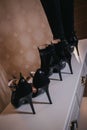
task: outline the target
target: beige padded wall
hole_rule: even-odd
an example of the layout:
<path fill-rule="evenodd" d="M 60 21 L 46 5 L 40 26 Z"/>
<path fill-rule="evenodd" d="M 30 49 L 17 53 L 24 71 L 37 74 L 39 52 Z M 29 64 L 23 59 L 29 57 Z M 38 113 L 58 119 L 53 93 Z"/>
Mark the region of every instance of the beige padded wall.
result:
<path fill-rule="evenodd" d="M 45 15 L 43 9 L 39 0 L 0 0 L 0 62 L 4 68 L 9 78 L 10 77 L 11 79 L 11 75 L 14 75 L 19 76 L 19 72 L 21 71 L 26 77 L 28 75 L 29 71 L 35 71 L 40 65 L 40 61 L 39 54 L 37 48 L 38 45 L 47 43 L 51 41 L 52 39 L 52 35 Z"/>
<path fill-rule="evenodd" d="M 8 103 L 10 100 L 10 92 L 8 87 L 7 86 L 8 80 L 12 78 L 12 75 L 19 77 L 19 72 L 22 72 L 26 77 L 30 71 L 35 71 L 40 65 L 40 59 L 39 54 L 37 48 L 37 46 L 42 44 L 49 43 L 52 39 L 52 35 L 45 15 L 43 9 L 39 0 L 0 0 L 0 65 L 1 63 L 0 68 L 0 111 L 2 111 Z M 7 77 L 6 75 L 7 73 Z"/>

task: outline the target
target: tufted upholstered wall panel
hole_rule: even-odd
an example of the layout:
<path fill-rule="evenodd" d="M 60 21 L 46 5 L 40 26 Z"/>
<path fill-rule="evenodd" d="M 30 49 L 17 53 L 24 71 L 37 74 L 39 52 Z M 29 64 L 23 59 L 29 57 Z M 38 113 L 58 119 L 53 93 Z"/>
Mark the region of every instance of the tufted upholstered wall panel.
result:
<path fill-rule="evenodd" d="M 37 46 L 42 44 L 50 42 L 52 40 L 52 36 L 47 20 L 40 2 L 39 0 L 0 0 L 0 62 L 7 73 L 8 77 L 11 77 L 11 75 L 15 75 L 18 76 L 20 71 L 23 72 L 24 75 L 28 75 L 29 70 L 30 71 L 34 71 L 39 67 L 40 63 L 39 55 L 38 53 Z"/>
<path fill-rule="evenodd" d="M 45 15 L 43 9 L 39 0 L 0 0 L 0 112 L 3 110 L 10 100 L 10 91 L 7 87 L 8 80 L 12 78 L 12 75 L 19 77 L 19 72 L 21 72 L 24 74 L 23 75 L 27 76 L 30 71 L 35 71 L 40 65 L 40 61 L 39 54 L 37 48 L 37 46 L 42 44 L 50 42 L 52 39 L 52 35 Z"/>

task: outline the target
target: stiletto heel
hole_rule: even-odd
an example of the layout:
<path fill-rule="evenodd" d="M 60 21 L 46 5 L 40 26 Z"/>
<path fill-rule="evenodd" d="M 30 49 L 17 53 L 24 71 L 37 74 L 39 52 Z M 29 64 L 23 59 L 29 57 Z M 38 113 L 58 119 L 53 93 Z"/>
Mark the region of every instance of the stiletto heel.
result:
<path fill-rule="evenodd" d="M 47 96 L 50 104 L 52 104 L 52 102 L 49 91 L 49 87 L 48 89 L 49 86 L 44 86 L 43 88 L 46 93 Z"/>
<path fill-rule="evenodd" d="M 28 97 L 28 101 L 30 104 L 33 114 L 35 114 L 36 113 L 34 107 L 32 103 L 32 95 L 31 93 Z"/>
<path fill-rule="evenodd" d="M 76 47 L 77 53 L 79 57 L 79 55 L 78 45 L 77 43 Z"/>

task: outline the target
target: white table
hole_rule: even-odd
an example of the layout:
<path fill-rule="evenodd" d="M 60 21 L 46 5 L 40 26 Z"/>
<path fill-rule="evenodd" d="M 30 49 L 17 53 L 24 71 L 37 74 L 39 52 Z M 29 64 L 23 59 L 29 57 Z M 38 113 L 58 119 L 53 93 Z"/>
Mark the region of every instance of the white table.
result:
<path fill-rule="evenodd" d="M 86 69 L 87 61 L 87 54 L 86 56 L 87 48 L 87 39 L 84 40 L 80 40 L 79 43 L 79 48 L 80 56 L 79 58 L 75 49 L 74 53 L 72 55 L 72 63 L 73 73 L 75 74 L 70 74 L 70 70 L 69 71 L 68 65 L 61 71 L 63 71 L 62 73 L 63 81 L 58 81 L 52 80 L 49 88 L 51 97 L 53 104 L 48 104 L 47 105 L 48 99 L 45 93 L 35 98 L 33 98 L 35 111 L 36 111 L 36 115 L 30 113 L 32 113 L 30 106 L 31 105 L 24 105 L 22 106 L 18 109 L 14 109 L 14 107 L 10 104 L 7 106 L 5 110 L 1 113 L 0 118 L 0 130 L 69 130 L 70 128 L 69 126 L 72 120 L 78 120 L 81 101 L 83 94 L 84 89 L 84 85 L 81 84 L 81 76 L 85 76 L 87 72 L 87 67 Z M 35 103 L 35 101 L 38 102 L 43 102 L 43 104 L 39 103 Z M 63 72 L 69 72 L 68 74 L 64 73 Z M 57 74 L 53 75 L 56 76 L 56 75 Z"/>

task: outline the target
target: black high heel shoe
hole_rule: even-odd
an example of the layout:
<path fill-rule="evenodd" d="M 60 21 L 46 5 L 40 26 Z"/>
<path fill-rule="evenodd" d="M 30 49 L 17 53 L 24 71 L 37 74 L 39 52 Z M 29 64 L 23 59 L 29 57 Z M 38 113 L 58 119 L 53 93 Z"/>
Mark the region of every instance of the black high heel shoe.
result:
<path fill-rule="evenodd" d="M 15 91 L 12 91 L 11 100 L 12 105 L 16 108 L 17 108 L 24 104 L 29 103 L 31 107 L 33 114 L 35 114 L 35 111 L 32 100 L 32 87 L 30 83 L 28 83 L 22 75 L 22 73 L 20 73 L 20 78 L 18 84 L 15 85 L 15 89 L 16 87 Z"/>
<path fill-rule="evenodd" d="M 52 104 L 52 103 L 49 91 L 49 86 L 50 80 L 49 79 L 41 69 L 37 69 L 37 70 L 34 75 L 33 78 L 33 83 L 32 84 L 34 89 L 35 87 L 36 91 L 37 92 L 34 92 L 32 96 L 33 98 L 36 97 L 44 92 L 46 92 L 46 94 L 48 98 L 50 104 Z"/>
<path fill-rule="evenodd" d="M 70 70 L 71 74 L 73 74 L 72 65 L 71 64 L 71 60 L 72 56 L 70 50 L 71 52 L 70 47 L 70 46 L 68 42 L 66 41 L 68 40 L 62 39 L 60 40 L 62 41 L 57 44 L 54 44 L 55 48 L 56 54 L 60 59 L 58 59 L 68 63 Z"/>
<path fill-rule="evenodd" d="M 75 33 L 76 32 L 72 32 L 71 36 L 68 38 L 67 39 L 67 40 L 70 45 L 71 51 L 72 53 L 74 51 L 74 47 L 76 47 L 77 53 L 79 57 L 78 43 L 78 39 Z M 73 48 L 73 49 L 72 50 L 72 48 Z"/>
<path fill-rule="evenodd" d="M 62 64 L 62 60 L 60 65 L 60 61 L 56 54 L 55 48 L 54 44 L 48 44 L 43 48 L 42 49 L 40 45 L 38 48 L 41 61 L 41 68 L 40 66 L 41 70 L 43 70 L 47 77 L 49 77 L 55 72 L 56 74 L 56 72 L 60 75 L 58 77 L 59 79 L 51 78 L 49 79 L 54 80 L 59 80 L 60 79 L 62 82 L 61 68 L 65 67 L 63 66 L 59 66 Z M 64 63 L 63 64 L 64 66 Z"/>

